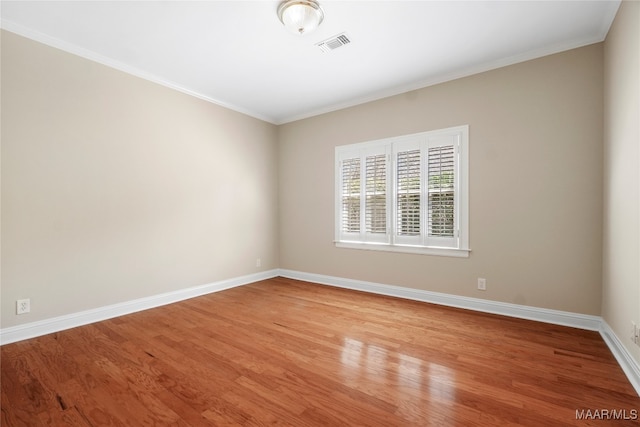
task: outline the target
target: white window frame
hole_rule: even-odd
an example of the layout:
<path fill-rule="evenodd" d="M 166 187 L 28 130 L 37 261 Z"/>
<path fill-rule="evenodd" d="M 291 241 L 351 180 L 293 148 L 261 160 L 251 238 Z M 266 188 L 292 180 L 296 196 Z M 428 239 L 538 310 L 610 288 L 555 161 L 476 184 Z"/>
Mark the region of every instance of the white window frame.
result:
<path fill-rule="evenodd" d="M 379 140 L 335 147 L 335 247 L 344 248 L 411 253 L 442 256 L 469 257 L 469 129 L 468 124 L 444 129 Z M 342 228 L 342 162 L 347 159 L 360 158 L 361 179 L 360 192 L 360 200 L 365 200 L 364 170 L 366 156 L 385 154 L 387 160 L 386 167 L 386 233 L 367 233 L 365 227 L 364 208 L 361 208 L 360 221 L 361 226 L 358 233 L 343 233 Z M 428 148 L 454 144 L 454 228 L 453 237 L 434 237 L 428 235 L 427 224 L 427 207 L 429 189 L 427 171 Z M 418 148 L 421 152 L 421 204 L 420 215 L 421 233 L 417 236 L 404 236 L 397 233 L 397 153 Z"/>

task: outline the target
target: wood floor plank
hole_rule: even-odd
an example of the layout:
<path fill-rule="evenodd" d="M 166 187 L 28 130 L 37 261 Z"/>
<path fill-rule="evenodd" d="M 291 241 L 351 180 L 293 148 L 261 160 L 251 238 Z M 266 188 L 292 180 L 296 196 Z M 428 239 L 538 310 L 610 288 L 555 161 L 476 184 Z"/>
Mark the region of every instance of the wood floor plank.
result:
<path fill-rule="evenodd" d="M 600 336 L 594 332 L 411 301 L 280 278 L 277 278 L 1 347 L 1 426 L 126 426 L 149 425 L 202 426 L 504 426 L 540 426 L 639 425 L 640 400 Z M 577 419 L 587 411 L 618 411 L 618 419 Z"/>

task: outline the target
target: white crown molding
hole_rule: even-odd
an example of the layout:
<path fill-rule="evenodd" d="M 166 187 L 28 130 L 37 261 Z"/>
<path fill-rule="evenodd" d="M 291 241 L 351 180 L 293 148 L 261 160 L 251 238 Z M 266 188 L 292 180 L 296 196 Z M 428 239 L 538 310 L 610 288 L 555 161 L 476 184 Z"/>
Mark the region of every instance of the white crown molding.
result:
<path fill-rule="evenodd" d="M 126 73 L 134 76 L 160 85 L 183 93 L 219 106 L 272 124 L 276 124 L 273 118 L 264 116 L 235 105 L 218 100 L 183 87 L 175 83 L 108 57 L 96 53 L 89 50 L 34 30 L 8 20 L 2 19 L 0 22 L 0 28 L 32 40 L 63 51 Z"/>
<path fill-rule="evenodd" d="M 175 291 L 133 300 L 80 312 L 6 328 L 0 329 L 0 345 L 8 344 L 19 341 L 105 320 L 197 297 L 264 280 L 278 276 L 278 269 L 253 274 Z"/>
<path fill-rule="evenodd" d="M 183 87 L 177 84 L 110 58 L 23 26 L 3 18 L 0 22 L 0 28 L 27 38 L 118 70 L 161 85 L 217 105 L 255 118 L 276 125 L 280 125 L 320 115 L 329 113 L 432 86 L 527 61 L 600 42 L 605 39 L 608 27 L 601 29 L 601 34 L 596 37 L 575 40 L 497 60 L 491 61 L 456 72 L 446 72 L 430 79 L 386 89 L 361 97 L 344 102 L 318 108 L 314 108 L 308 111 L 283 117 L 270 117 L 218 100 Z"/>
<path fill-rule="evenodd" d="M 370 282 L 281 269 L 279 276 L 305 281 L 378 294 L 408 299 L 483 312 L 566 326 L 595 331 L 600 331 L 601 320 L 600 316 L 595 316 L 507 303 L 476 298 L 467 297 Z"/>
<path fill-rule="evenodd" d="M 454 72 L 446 72 L 429 79 L 376 92 L 372 94 L 322 108 L 315 109 L 275 120 L 273 124 L 280 125 L 334 112 L 345 109 L 395 96 L 463 78 L 532 60 L 601 42 L 605 39 L 606 33 L 595 37 L 575 40 L 571 42 L 559 44 L 526 52 L 506 58 L 491 61 Z"/>

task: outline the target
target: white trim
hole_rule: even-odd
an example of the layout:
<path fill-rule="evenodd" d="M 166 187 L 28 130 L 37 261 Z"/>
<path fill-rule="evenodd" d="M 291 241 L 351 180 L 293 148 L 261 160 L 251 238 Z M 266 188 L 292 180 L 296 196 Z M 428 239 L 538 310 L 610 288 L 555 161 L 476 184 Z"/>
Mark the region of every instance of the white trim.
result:
<path fill-rule="evenodd" d="M 180 92 L 211 103 L 252 117 L 273 124 L 278 124 L 274 119 L 236 105 L 213 98 L 184 87 L 176 83 L 157 76 L 153 74 L 131 66 L 127 64 L 89 50 L 37 31 L 5 19 L 0 20 L 0 28 L 29 39 L 103 65 Z"/>
<path fill-rule="evenodd" d="M 631 355 L 614 332 L 606 322 L 607 321 L 602 320 L 600 329 L 599 331 L 605 342 L 613 354 L 618 363 L 634 388 L 637 394 L 640 395 L 640 366 L 636 360 Z"/>
<path fill-rule="evenodd" d="M 280 276 L 320 284 L 448 306 L 572 327 L 599 332 L 633 387 L 640 397 L 640 366 L 630 354 L 610 327 L 601 317 L 473 298 L 370 282 L 284 269 L 274 269 L 258 273 L 134 300 L 12 327 L 0 329 L 0 345 L 7 344 L 69 329 L 181 301 Z"/>
<path fill-rule="evenodd" d="M 61 316 L 7 328 L 0 329 L 0 345 L 7 344 L 56 332 L 105 320 L 116 317 L 157 307 L 224 290 L 279 276 L 277 269 L 271 270 L 184 289 L 151 296 Z"/>
<path fill-rule="evenodd" d="M 588 37 L 573 41 L 533 50 L 509 57 L 471 66 L 457 71 L 448 71 L 417 82 L 378 91 L 369 95 L 356 98 L 340 103 L 281 118 L 273 123 L 277 125 L 285 124 L 349 108 L 363 104 L 422 89 L 444 83 L 483 73 L 512 65 L 587 46 L 604 41 L 614 17 L 612 17 L 607 28 L 603 28 L 603 33 L 595 37 Z"/>
<path fill-rule="evenodd" d="M 461 296 L 370 282 L 296 271 L 281 269 L 280 276 L 310 282 L 372 293 L 402 298 L 483 312 L 537 321 L 595 331 L 600 331 L 601 318 L 597 316 L 534 307 Z"/>
<path fill-rule="evenodd" d="M 640 396 L 640 366 L 630 354 L 610 327 L 600 316 L 596 316 L 513 304 L 408 288 L 396 286 L 311 273 L 280 269 L 279 276 L 325 285 L 408 299 L 483 312 L 559 325 L 594 331 L 598 331 L 620 366 L 638 395 Z"/>
<path fill-rule="evenodd" d="M 306 112 L 275 117 L 267 117 L 252 111 L 214 99 L 193 91 L 181 87 L 152 75 L 111 59 L 20 25 L 6 19 L 0 20 L 0 28 L 39 42 L 65 51 L 142 78 L 177 90 L 207 101 L 276 125 L 281 125 L 375 101 L 413 91 L 419 90 L 447 82 L 471 76 L 512 65 L 593 44 L 604 41 L 617 12 L 617 9 L 610 11 L 611 16 L 604 20 L 598 36 L 582 38 L 517 54 L 507 58 L 503 58 L 472 66 L 454 72 L 448 71 L 421 81 L 394 87 L 325 107 L 313 108 Z"/>
<path fill-rule="evenodd" d="M 412 253 L 443 256 L 469 257 L 469 188 L 468 170 L 469 164 L 469 125 L 460 125 L 452 127 L 345 145 L 335 146 L 334 209 L 334 241 L 337 247 L 356 249 Z M 454 154 L 454 173 L 455 213 L 454 234 L 450 237 L 435 237 L 429 235 L 427 219 L 430 181 L 429 164 L 429 150 L 438 147 L 452 147 Z M 421 232 L 415 236 L 402 236 L 399 231 L 397 203 L 399 196 L 397 171 L 399 154 L 410 150 L 420 150 L 420 213 Z M 386 191 L 385 195 L 386 217 L 386 233 L 368 233 L 366 227 L 366 187 L 367 159 L 373 155 L 382 155 L 387 154 L 385 165 Z M 343 229 L 344 181 L 345 177 L 344 164 L 348 160 L 355 160 L 360 166 L 359 188 L 360 192 L 359 199 L 360 223 L 358 232 L 348 232 Z"/>
<path fill-rule="evenodd" d="M 434 247 L 418 246 L 394 244 L 356 242 L 342 241 L 338 241 L 334 243 L 337 248 L 341 248 L 363 250 L 383 251 L 390 252 L 407 253 L 429 255 L 437 256 L 460 257 L 465 258 L 469 257 L 470 249 L 466 249 L 439 247 Z"/>

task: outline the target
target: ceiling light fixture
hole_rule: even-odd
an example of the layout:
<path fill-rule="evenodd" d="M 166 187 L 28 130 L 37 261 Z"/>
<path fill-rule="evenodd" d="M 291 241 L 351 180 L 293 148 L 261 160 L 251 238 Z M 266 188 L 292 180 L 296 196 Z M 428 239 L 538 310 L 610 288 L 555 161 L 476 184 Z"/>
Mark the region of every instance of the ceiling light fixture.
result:
<path fill-rule="evenodd" d="M 324 13 L 317 0 L 285 0 L 278 8 L 278 17 L 285 27 L 290 31 L 296 34 L 303 35 L 316 29 L 324 19 Z"/>

